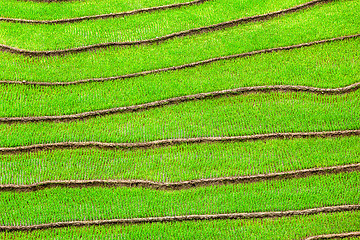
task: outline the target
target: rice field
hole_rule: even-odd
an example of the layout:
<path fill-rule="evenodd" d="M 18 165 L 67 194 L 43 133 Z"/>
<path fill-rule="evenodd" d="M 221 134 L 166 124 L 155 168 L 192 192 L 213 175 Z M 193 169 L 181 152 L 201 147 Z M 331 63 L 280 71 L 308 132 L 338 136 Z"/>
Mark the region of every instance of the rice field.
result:
<path fill-rule="evenodd" d="M 333 233 L 352 232 L 358 230 L 359 226 L 358 221 L 359 216 L 358 212 L 346 212 L 338 213 L 324 214 L 300 217 L 293 217 L 273 219 L 228 220 L 221 220 L 190 222 L 177 222 L 164 224 L 160 223 L 156 223 L 140 225 L 120 226 L 119 225 L 95 226 L 78 228 L 74 227 L 37 231 L 9 233 L 1 233 L 1 237 L 34 239 L 51 238 L 55 239 L 60 237 L 71 239 L 81 238 L 84 239 L 92 239 L 96 238 L 103 239 L 112 239 L 116 238 L 133 239 L 161 238 L 174 239 L 189 239 L 193 238 L 200 239 L 264 239 L 268 240 L 279 239 L 287 240 L 290 239 L 304 239 L 308 236 L 312 236 L 319 235 L 323 233 Z M 359 238 L 347 238 L 353 240 Z"/>
<path fill-rule="evenodd" d="M 32 184 L 45 181 L 74 179 L 81 180 L 101 179 L 105 180 L 118 179 L 141 179 L 160 182 L 172 182 L 201 179 L 214 178 L 224 176 L 243 176 L 324 167 L 339 166 L 358 163 L 357 159 L 360 157 L 360 142 L 358 136 L 341 138 L 324 138 L 280 140 L 276 139 L 263 142 L 221 143 L 170 146 L 161 148 L 145 149 L 139 149 L 130 151 L 89 149 L 66 149 L 54 150 L 46 152 L 42 151 L 30 153 L 23 153 L 16 155 L 1 155 L 1 166 L 2 184 Z"/>
<path fill-rule="evenodd" d="M 355 0 L 264 0 L 199 0 L 195 1 L 145 0 L 136 1 L 74 0 L 0 0 L 0 239 L 313 239 L 360 238 L 360 0 Z"/>

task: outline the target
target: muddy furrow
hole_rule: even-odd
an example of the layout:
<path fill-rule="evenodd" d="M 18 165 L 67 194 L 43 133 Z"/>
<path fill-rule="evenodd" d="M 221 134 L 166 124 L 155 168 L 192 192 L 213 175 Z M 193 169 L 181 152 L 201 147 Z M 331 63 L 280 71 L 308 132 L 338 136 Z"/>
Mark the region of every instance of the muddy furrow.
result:
<path fill-rule="evenodd" d="M 330 89 L 332 88 L 322 88 L 302 86 L 284 85 L 265 86 L 245 87 L 205 93 L 202 93 L 177 97 L 136 105 L 99 110 L 68 115 L 46 116 L 24 117 L 6 117 L 0 118 L 0 124 L 24 123 L 31 122 L 45 122 L 43 121 L 51 122 L 72 121 L 82 119 L 96 118 L 95 117 L 113 114 L 141 111 L 164 106 L 169 105 L 192 101 L 219 97 L 223 96 L 238 95 L 250 93 L 269 92 L 281 91 L 282 92 L 306 92 L 326 95 L 343 94 L 358 90 L 360 87 L 360 82 L 344 87 Z"/>
<path fill-rule="evenodd" d="M 193 1 L 182 3 L 173 4 L 161 6 L 146 8 L 123 12 L 97 15 L 79 17 L 67 19 L 51 20 L 32 20 L 24 19 L 10 18 L 0 17 L 0 21 L 7 22 L 19 23 L 32 24 L 59 24 L 72 23 L 84 21 L 89 20 L 95 20 L 100 19 L 115 18 L 144 13 L 148 13 L 169 9 L 173 9 L 180 8 L 184 6 L 187 6 L 201 4 L 205 2 L 211 0 L 197 0 Z"/>
<path fill-rule="evenodd" d="M 328 234 L 320 235 L 308 237 L 303 240 L 313 240 L 336 239 L 349 238 L 356 237 L 360 237 L 360 232 L 350 232 L 346 233 L 330 234 Z"/>
<path fill-rule="evenodd" d="M 94 187 L 130 187 L 128 188 L 136 187 L 147 188 L 159 190 L 178 190 L 201 187 L 207 186 L 222 185 L 235 184 L 252 183 L 261 181 L 278 180 L 298 178 L 303 178 L 316 175 L 334 174 L 347 172 L 360 171 L 360 163 L 352 164 L 328 167 L 315 168 L 274 173 L 232 177 L 224 177 L 192 180 L 177 182 L 159 182 L 140 180 L 61 180 L 47 181 L 25 185 L 18 185 L 12 184 L 0 185 L 0 192 L 9 191 L 36 191 L 48 188 L 61 187 L 73 188 Z"/>
<path fill-rule="evenodd" d="M 82 142 L 63 142 L 53 143 L 37 144 L 25 146 L 9 147 L 0 147 L 0 154 L 15 154 L 25 152 L 42 151 L 47 150 L 58 149 L 81 148 L 119 149 L 139 149 L 160 147 L 184 144 L 216 143 L 217 142 L 240 142 L 264 140 L 275 139 L 309 138 L 319 137 L 320 138 L 336 137 L 355 136 L 360 135 L 360 130 L 342 130 L 338 131 L 330 131 L 312 132 L 278 133 L 248 135 L 225 137 L 208 137 L 186 138 L 169 139 L 152 141 L 148 142 L 120 143 L 92 142 L 94 141 Z"/>
<path fill-rule="evenodd" d="M 163 72 L 172 71 L 195 67 L 208 64 L 219 61 L 241 58 L 250 57 L 256 55 L 275 52 L 282 51 L 286 51 L 299 48 L 328 43 L 332 42 L 345 40 L 360 37 L 360 33 L 355 35 L 351 35 L 345 36 L 329 39 L 310 42 L 294 45 L 289 46 L 258 50 L 244 53 L 226 56 L 214 58 L 209 59 L 177 66 L 151 70 L 123 75 L 111 77 L 99 78 L 85 79 L 69 82 L 41 82 L 23 81 L 1 80 L 0 84 L 14 84 L 44 86 L 62 86 L 82 84 L 86 83 L 95 82 L 102 82 L 123 79 L 139 77 Z"/>
<path fill-rule="evenodd" d="M 266 14 L 242 18 L 217 24 L 204 27 L 196 28 L 179 32 L 174 33 L 160 37 L 145 40 L 126 42 L 112 42 L 96 44 L 92 45 L 60 50 L 38 51 L 34 51 L 22 49 L 0 44 L 0 51 L 4 51 L 12 53 L 17 54 L 28 56 L 38 57 L 43 56 L 57 56 L 61 55 L 77 53 L 82 52 L 105 48 L 114 46 L 121 47 L 131 46 L 146 45 L 155 44 L 159 43 L 175 38 L 196 35 L 208 32 L 216 31 L 246 23 L 267 20 L 279 16 L 299 11 L 313 6 L 318 4 L 322 4 L 334 1 L 335 0 L 315 0 L 310 2 L 292 7 L 287 9 L 274 12 Z"/>
<path fill-rule="evenodd" d="M 46 229 L 56 228 L 71 227 L 94 226 L 115 224 L 118 225 L 139 224 L 160 222 L 162 223 L 184 221 L 195 221 L 212 220 L 235 219 L 246 219 L 271 218 L 314 215 L 322 213 L 324 214 L 329 213 L 353 211 L 360 210 L 360 205 L 341 205 L 339 206 L 324 207 L 301 210 L 278 211 L 270 212 L 261 212 L 239 213 L 222 214 L 204 215 L 187 215 L 179 216 L 157 217 L 141 218 L 119 219 L 103 220 L 81 221 L 62 222 L 58 222 L 24 226 L 0 226 L 0 232 L 9 231 L 26 231 Z"/>

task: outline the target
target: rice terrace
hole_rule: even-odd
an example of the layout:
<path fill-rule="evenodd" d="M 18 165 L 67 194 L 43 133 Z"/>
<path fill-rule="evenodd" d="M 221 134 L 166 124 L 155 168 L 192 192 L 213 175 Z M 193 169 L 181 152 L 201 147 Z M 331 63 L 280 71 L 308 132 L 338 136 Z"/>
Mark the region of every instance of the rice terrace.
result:
<path fill-rule="evenodd" d="M 360 0 L 87 0 L 0 0 L 0 239 L 297 239 L 360 239 Z"/>

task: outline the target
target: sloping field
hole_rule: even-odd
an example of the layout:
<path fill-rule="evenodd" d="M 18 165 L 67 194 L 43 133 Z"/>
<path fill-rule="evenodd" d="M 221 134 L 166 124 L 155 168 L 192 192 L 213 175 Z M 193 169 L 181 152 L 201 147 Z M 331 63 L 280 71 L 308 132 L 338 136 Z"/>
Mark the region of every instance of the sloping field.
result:
<path fill-rule="evenodd" d="M 201 221 L 175 222 L 165 223 L 156 223 L 124 226 L 118 225 L 93 226 L 77 228 L 78 227 L 61 228 L 46 230 L 26 232 L 22 232 L 0 233 L 5 237 L 13 237 L 30 239 L 53 238 L 60 236 L 71 239 L 72 238 L 93 239 L 93 237 L 114 239 L 120 236 L 126 239 L 162 238 L 175 239 L 189 239 L 193 238 L 200 239 L 265 239 L 269 240 L 276 239 L 281 239 L 285 240 L 292 239 L 310 239 L 306 236 L 318 236 L 320 233 L 327 232 L 337 233 L 352 232 L 358 229 L 358 219 L 360 216 L 357 212 L 345 212 L 341 213 L 333 213 L 305 216 L 299 216 L 283 218 L 252 219 L 248 220 L 223 220 Z M 352 240 L 358 238 L 351 238 Z"/>
<path fill-rule="evenodd" d="M 263 0 L 199 0 L 195 1 L 143 0 L 139 1 L 115 0 L 111 2 L 103 0 L 0 0 L 0 239 L 315 239 L 359 239 L 360 232 L 360 0 Z"/>

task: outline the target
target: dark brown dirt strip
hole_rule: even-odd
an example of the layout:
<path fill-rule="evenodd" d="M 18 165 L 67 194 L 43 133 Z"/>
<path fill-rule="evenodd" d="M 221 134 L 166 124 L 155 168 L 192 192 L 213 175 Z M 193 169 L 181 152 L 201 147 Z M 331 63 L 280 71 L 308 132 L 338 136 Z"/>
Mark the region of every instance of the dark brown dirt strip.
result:
<path fill-rule="evenodd" d="M 196 221 L 211 220 L 234 219 L 244 219 L 267 218 L 289 217 L 294 216 L 302 216 L 313 215 L 323 213 L 323 214 L 330 213 L 352 211 L 356 211 L 360 209 L 360 205 L 342 205 L 338 206 L 324 207 L 301 210 L 278 211 L 270 212 L 261 212 L 239 213 L 224 214 L 202 215 L 186 215 L 180 216 L 158 217 L 141 218 L 121 219 L 102 220 L 84 221 L 58 222 L 34 225 L 22 226 L 0 226 L 0 232 L 42 230 L 40 229 L 45 229 L 69 227 L 77 227 L 98 225 L 106 225 L 115 224 L 120 225 L 139 224 L 160 222 L 162 223 L 184 221 Z"/>
<path fill-rule="evenodd" d="M 360 163 L 352 164 L 328 167 L 315 168 L 274 173 L 232 177 L 224 177 L 204 179 L 176 182 L 159 182 L 140 180 L 62 180 L 46 181 L 32 184 L 24 185 L 6 184 L 8 185 L 0 185 L 0 192 L 9 191 L 36 191 L 48 188 L 61 187 L 73 188 L 94 187 L 137 187 L 154 189 L 159 190 L 177 190 L 201 187 L 208 186 L 219 185 L 238 184 L 251 183 L 263 181 L 298 178 L 303 178 L 316 175 L 334 174 L 346 172 L 360 171 Z"/>
<path fill-rule="evenodd" d="M 303 239 L 305 240 L 309 240 L 332 239 L 338 239 L 354 237 L 360 237 L 360 232 L 348 232 L 348 233 L 330 234 L 321 235 L 313 236 Z"/>
<path fill-rule="evenodd" d="M 265 86 L 245 87 L 205 93 L 202 93 L 177 97 L 142 104 L 123 107 L 119 107 L 108 109 L 100 110 L 68 115 L 47 116 L 27 117 L 6 117 L 0 118 L 0 124 L 24 123 L 31 122 L 45 122 L 43 121 L 51 122 L 72 121 L 76 120 L 93 118 L 106 115 L 130 112 L 134 112 L 146 110 L 154 108 L 186 102 L 233 95 L 263 92 L 273 92 L 277 91 L 286 92 L 306 92 L 326 95 L 345 94 L 360 89 L 360 82 L 348 86 L 333 89 L 329 88 L 322 88 L 302 86 L 284 85 Z"/>
<path fill-rule="evenodd" d="M 146 142 L 120 143 L 92 142 L 94 141 L 82 142 L 63 142 L 53 143 L 37 144 L 25 146 L 9 147 L 0 147 L 0 154 L 15 154 L 25 152 L 41 151 L 55 149 L 84 148 L 116 149 L 139 149 L 169 146 L 183 144 L 215 143 L 216 142 L 240 142 L 264 140 L 277 139 L 307 138 L 312 138 L 316 137 L 323 138 L 333 137 L 356 136 L 360 135 L 360 130 L 342 130 L 338 131 L 307 132 L 283 133 L 277 133 L 261 134 L 237 136 L 225 137 L 208 137 L 186 138 L 169 139 Z"/>
<path fill-rule="evenodd" d="M 345 40 L 360 37 L 360 33 L 355 35 L 352 35 L 323 40 L 316 41 L 283 47 L 279 47 L 254 51 L 238 54 L 220 57 L 208 59 L 206 60 L 190 63 L 177 66 L 159 69 L 151 70 L 140 72 L 111 77 L 99 78 L 85 79 L 69 82 L 48 82 L 16 81 L 6 80 L 0 81 L 0 84 L 22 84 L 26 85 L 47 86 L 62 86 L 82 84 L 86 83 L 95 82 L 101 82 L 117 80 L 137 77 L 149 75 L 163 72 L 172 71 L 195 67 L 208 64 L 219 61 L 226 60 L 241 58 L 250 57 L 256 55 L 269 53 L 281 51 L 286 51 L 299 48 L 328 43 L 332 42 Z"/>
<path fill-rule="evenodd" d="M 144 13 L 147 13 L 169 9 L 173 9 L 180 8 L 184 6 L 188 6 L 200 4 L 211 0 L 195 0 L 195 1 L 180 3 L 161 6 L 146 8 L 129 11 L 117 13 L 104 14 L 98 15 L 86 16 L 67 19 L 51 20 L 30 20 L 24 19 L 10 18 L 0 17 L 0 21 L 7 22 L 19 23 L 32 24 L 62 24 L 79 22 L 89 20 L 105 19 L 110 18 L 115 18 Z"/>
<path fill-rule="evenodd" d="M 217 24 L 204 27 L 196 28 L 179 32 L 174 33 L 160 37 L 144 40 L 128 42 L 113 42 L 103 43 L 62 50 L 36 51 L 21 49 L 0 44 L 0 51 L 4 51 L 16 54 L 35 57 L 46 56 L 56 56 L 76 53 L 106 48 L 108 47 L 115 46 L 122 47 L 143 45 L 156 44 L 175 38 L 196 35 L 208 32 L 216 31 L 246 23 L 253 22 L 262 21 L 267 20 L 272 18 L 306 9 L 315 5 L 329 3 L 335 0 L 315 0 L 310 2 L 292 7 L 287 9 L 274 12 L 266 14 L 242 18 Z"/>

